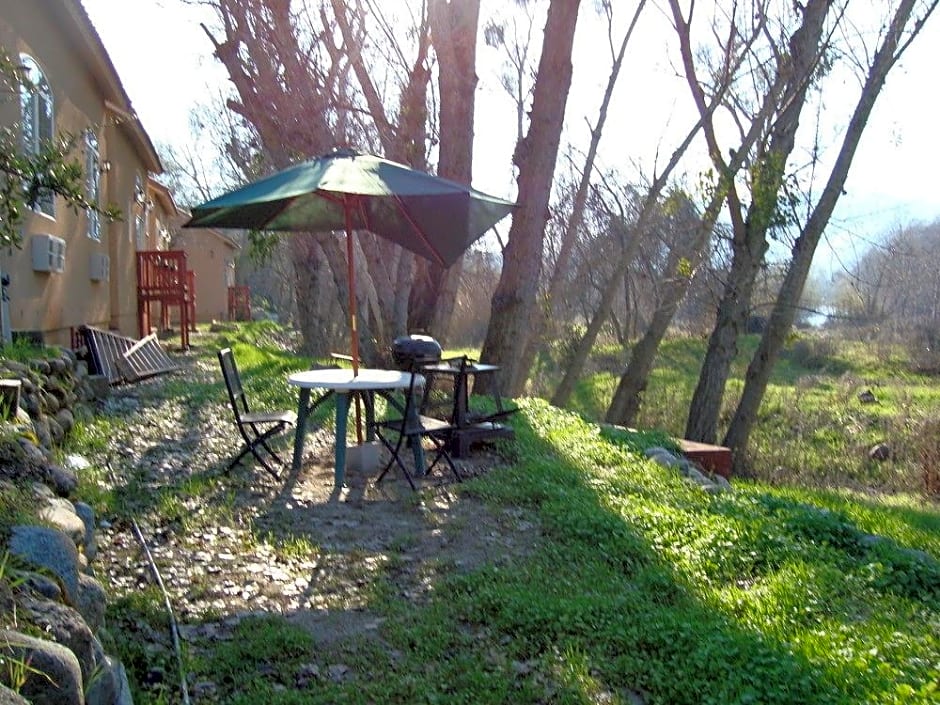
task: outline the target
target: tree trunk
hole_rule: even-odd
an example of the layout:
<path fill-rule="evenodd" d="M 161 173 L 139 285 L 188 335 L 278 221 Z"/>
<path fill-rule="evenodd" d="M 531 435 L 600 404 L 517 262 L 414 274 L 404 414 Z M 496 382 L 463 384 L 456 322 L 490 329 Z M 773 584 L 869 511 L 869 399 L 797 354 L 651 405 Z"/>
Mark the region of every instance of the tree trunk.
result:
<path fill-rule="evenodd" d="M 527 375 L 531 368 L 546 331 L 547 325 L 552 319 L 550 313 L 566 282 L 573 250 L 579 234 L 597 152 L 607 118 L 610 102 L 622 67 L 628 43 L 647 0 L 640 0 L 636 8 L 630 25 L 621 42 L 618 53 L 614 57 L 602 103 L 599 109 L 596 123 L 591 130 L 591 138 L 581 176 L 552 272 L 544 305 L 535 307 L 533 321 L 519 366 L 521 374 Z M 565 376 L 555 393 L 555 397 L 566 400 L 556 405 L 563 406 L 569 397 L 578 373 L 573 378 L 568 380 L 569 374 Z M 576 359 L 583 355 L 580 365 L 574 364 L 575 369 L 582 368 L 591 348 L 584 349 L 584 338 L 575 354 Z M 597 324 L 596 337 L 613 304 L 612 298 Z M 594 326 L 593 319 L 588 330 Z"/>
<path fill-rule="evenodd" d="M 469 186 L 472 181 L 472 169 L 476 75 L 476 47 L 480 4 L 479 0 L 463 0 L 459 2 L 431 0 L 429 7 L 431 39 L 438 61 L 438 78 L 440 101 L 440 133 L 438 175 Z M 462 261 L 446 269 L 428 261 L 418 260 L 416 264 L 415 282 L 412 287 L 409 316 L 409 330 L 430 332 L 443 344 L 447 338 L 462 269 Z"/>
<path fill-rule="evenodd" d="M 515 396 L 522 392 L 526 373 L 521 364 L 541 273 L 545 225 L 548 220 L 551 189 L 572 73 L 571 56 L 580 0 L 553 0 L 549 6 L 537 79 L 534 89 L 530 125 L 525 138 L 517 145 L 513 160 L 519 169 L 518 184 L 519 207 L 514 214 L 507 245 L 504 252 L 501 276 L 492 300 L 490 320 L 482 351 L 482 358 L 502 366 L 501 384 L 505 393 Z"/>
<path fill-rule="evenodd" d="M 579 341 L 569 361 L 561 381 L 556 389 L 551 401 L 553 405 L 560 407 L 566 406 L 569 400 L 599 333 L 612 308 L 613 302 L 623 283 L 623 277 L 619 271 L 615 271 L 606 284 L 600 301 L 590 321 L 584 336 Z"/>
<path fill-rule="evenodd" d="M 635 420 L 652 370 L 656 352 L 694 276 L 694 272 L 700 265 L 721 210 L 722 199 L 719 194 L 712 198 L 697 228 L 695 234 L 685 246 L 674 248 L 669 255 L 664 276 L 665 284 L 660 302 L 644 334 L 631 351 L 630 359 L 620 380 L 606 414 L 607 422 L 628 426 Z"/>
<path fill-rule="evenodd" d="M 747 316 L 756 278 L 769 245 L 767 234 L 776 214 L 778 194 L 783 183 L 786 164 L 795 142 L 796 133 L 810 82 L 819 62 L 824 19 L 831 6 L 830 0 L 808 0 L 802 9 L 802 22 L 788 42 L 789 51 L 780 57 L 774 86 L 783 86 L 778 115 L 771 127 L 768 146 L 752 170 L 751 200 L 744 217 L 733 184 L 729 185 L 728 200 L 734 231 L 731 269 L 719 306 L 717 318 L 690 407 L 685 432 L 686 438 L 707 443 L 715 443 L 724 390 L 737 349 L 737 342 Z M 715 168 L 721 172 L 725 166 L 712 126 L 706 127 Z"/>
<path fill-rule="evenodd" d="M 792 325 L 818 243 L 841 194 L 853 159 L 865 127 L 888 74 L 938 3 L 931 2 L 916 23 L 912 34 L 902 43 L 904 30 L 911 18 L 917 0 L 902 0 L 894 14 L 888 33 L 875 55 L 826 186 L 793 248 L 792 257 L 785 279 L 775 303 L 758 348 L 747 370 L 743 393 L 723 443 L 736 451 L 733 455 L 738 471 L 744 460 L 749 438 L 774 365 Z"/>

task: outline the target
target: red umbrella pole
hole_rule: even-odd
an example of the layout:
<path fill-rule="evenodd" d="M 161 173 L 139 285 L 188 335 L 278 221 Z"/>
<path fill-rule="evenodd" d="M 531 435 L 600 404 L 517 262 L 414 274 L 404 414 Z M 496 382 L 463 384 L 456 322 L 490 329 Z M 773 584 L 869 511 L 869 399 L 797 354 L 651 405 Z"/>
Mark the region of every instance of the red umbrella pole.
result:
<path fill-rule="evenodd" d="M 350 206 L 346 202 L 345 208 L 347 258 L 348 292 L 348 302 L 350 325 L 352 365 L 354 376 L 358 376 L 359 366 L 359 339 L 358 335 L 356 306 L 353 234 L 351 226 L 351 217 Z M 360 446 L 363 442 L 360 403 L 357 395 L 355 406 L 357 442 Z"/>

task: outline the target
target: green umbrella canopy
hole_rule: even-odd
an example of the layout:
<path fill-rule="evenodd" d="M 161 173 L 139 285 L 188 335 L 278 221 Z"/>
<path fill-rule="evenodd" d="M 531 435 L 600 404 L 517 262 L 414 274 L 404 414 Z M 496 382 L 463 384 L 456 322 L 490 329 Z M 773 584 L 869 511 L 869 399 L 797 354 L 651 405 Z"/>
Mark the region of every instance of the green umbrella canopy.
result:
<path fill-rule="evenodd" d="M 368 230 L 442 266 L 451 266 L 471 244 L 511 211 L 515 204 L 452 181 L 428 174 L 382 158 L 349 150 L 340 150 L 288 168 L 218 197 L 193 209 L 191 219 L 183 227 L 244 228 L 281 231 Z"/>

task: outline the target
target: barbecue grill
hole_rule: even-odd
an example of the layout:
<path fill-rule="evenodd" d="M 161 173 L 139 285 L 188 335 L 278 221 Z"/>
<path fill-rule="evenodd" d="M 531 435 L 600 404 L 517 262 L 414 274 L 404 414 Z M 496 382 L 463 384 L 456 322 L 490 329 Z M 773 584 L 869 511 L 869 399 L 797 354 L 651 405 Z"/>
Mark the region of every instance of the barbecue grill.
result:
<path fill-rule="evenodd" d="M 392 357 L 396 366 L 403 370 L 411 371 L 423 365 L 434 364 L 440 362 L 442 354 L 442 349 L 439 343 L 432 337 L 425 335 L 412 334 L 398 337 L 392 343 Z"/>

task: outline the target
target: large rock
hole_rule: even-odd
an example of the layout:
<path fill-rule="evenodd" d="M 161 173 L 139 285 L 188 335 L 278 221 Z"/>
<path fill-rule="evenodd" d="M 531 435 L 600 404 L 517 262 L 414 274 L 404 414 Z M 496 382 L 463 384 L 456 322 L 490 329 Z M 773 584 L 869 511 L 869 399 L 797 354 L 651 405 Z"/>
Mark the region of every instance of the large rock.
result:
<path fill-rule="evenodd" d="M 41 446 L 46 449 L 51 449 L 53 444 L 48 419 L 41 415 L 41 411 L 34 415 L 30 410 L 34 432 Z"/>
<path fill-rule="evenodd" d="M 67 408 L 62 408 L 56 413 L 55 418 L 57 422 L 66 435 L 70 432 L 74 425 L 75 421 L 73 413 Z"/>
<path fill-rule="evenodd" d="M 134 705 L 128 679 L 122 663 L 106 655 L 102 668 L 86 688 L 86 705 Z"/>
<path fill-rule="evenodd" d="M 0 642 L 6 646 L 5 650 L 8 656 L 7 667 L 0 670 L 0 681 L 9 686 L 11 675 L 20 675 L 25 679 L 19 691 L 32 705 L 84 705 L 81 669 L 76 656 L 66 647 L 51 641 L 39 639 L 8 630 L 0 630 Z M 22 671 L 16 672 L 17 664 L 25 665 Z"/>
<path fill-rule="evenodd" d="M 72 503 L 66 499 L 59 497 L 52 497 L 43 501 L 43 505 L 38 510 L 39 518 L 70 536 L 77 546 L 83 546 L 86 538 L 86 525 L 76 512 Z"/>
<path fill-rule="evenodd" d="M 53 445 L 60 445 L 65 437 L 65 432 L 55 416 L 47 416 L 46 419 L 51 437 Z"/>
<path fill-rule="evenodd" d="M 2 685 L 0 685 L 0 705 L 30 705 L 30 702 L 17 693 Z"/>
<path fill-rule="evenodd" d="M 78 659 L 84 681 L 88 682 L 104 659 L 103 651 L 92 631 L 77 610 L 57 602 L 33 597 L 27 597 L 19 601 L 19 608 L 28 621 L 50 635 L 58 643 L 68 648 Z"/>
<path fill-rule="evenodd" d="M 46 569 L 58 579 L 64 591 L 66 603 L 77 606 L 79 593 L 79 554 L 74 542 L 65 534 L 58 530 L 48 527 L 18 525 L 12 528 L 9 544 L 10 552 L 34 567 Z"/>
<path fill-rule="evenodd" d="M 106 608 L 107 596 L 103 587 L 96 579 L 83 573 L 79 573 L 79 586 L 76 607 L 92 630 L 96 633 L 103 625 Z"/>
<path fill-rule="evenodd" d="M 76 513 L 82 521 L 84 526 L 83 549 L 85 555 L 89 561 L 93 561 L 97 554 L 96 529 L 96 521 L 94 509 L 85 502 L 75 502 L 73 505 Z"/>
<path fill-rule="evenodd" d="M 66 497 L 72 494 L 78 485 L 78 478 L 74 472 L 57 464 L 50 464 L 46 466 L 45 480 L 57 495 Z"/>

